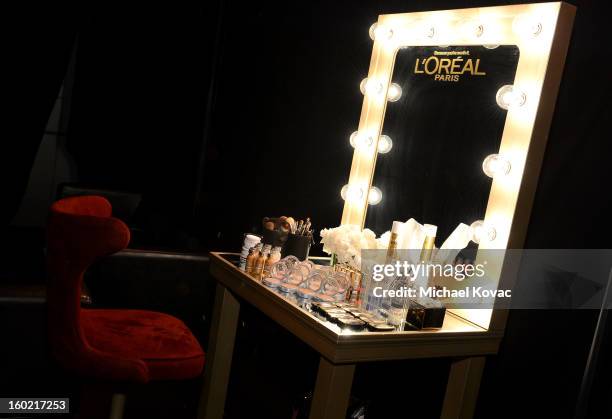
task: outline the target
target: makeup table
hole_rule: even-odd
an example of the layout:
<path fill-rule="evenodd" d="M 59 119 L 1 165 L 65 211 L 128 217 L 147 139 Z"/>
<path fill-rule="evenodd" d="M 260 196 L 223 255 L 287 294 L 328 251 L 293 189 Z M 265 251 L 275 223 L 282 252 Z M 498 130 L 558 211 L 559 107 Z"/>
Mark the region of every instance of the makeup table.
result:
<path fill-rule="evenodd" d="M 311 419 L 345 419 L 356 363 L 392 360 L 445 357 L 453 358 L 441 415 L 442 419 L 467 419 L 472 417 L 477 397 L 486 355 L 497 353 L 502 335 L 482 328 L 448 311 L 442 329 L 436 330 L 377 333 L 343 331 L 336 325 L 320 319 L 311 313 L 288 301 L 236 267 L 240 255 L 233 253 L 212 252 L 210 270 L 217 283 L 215 301 L 202 391 L 198 413 L 198 419 L 221 419 L 223 416 L 241 300 L 247 302 L 308 345 L 320 355 L 320 359 L 310 414 Z"/>

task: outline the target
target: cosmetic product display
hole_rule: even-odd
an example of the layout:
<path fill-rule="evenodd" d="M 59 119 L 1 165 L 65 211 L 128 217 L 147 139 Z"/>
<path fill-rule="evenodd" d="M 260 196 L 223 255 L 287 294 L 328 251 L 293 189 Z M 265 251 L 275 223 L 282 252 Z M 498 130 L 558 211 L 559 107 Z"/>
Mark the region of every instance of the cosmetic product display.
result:
<path fill-rule="evenodd" d="M 252 249 L 261 241 L 261 237 L 256 235 L 248 233 L 244 235 L 243 243 L 240 256 L 240 261 L 239 268 L 246 271 L 247 258 L 250 253 L 251 249 Z"/>
<path fill-rule="evenodd" d="M 419 300 L 411 301 L 406 297 L 387 298 L 361 307 L 360 297 L 362 290 L 363 274 L 347 264 L 337 264 L 333 266 L 316 265 L 307 259 L 312 238 L 311 219 L 295 221 L 292 217 L 263 218 L 264 233 L 263 238 L 253 235 L 245 235 L 245 246 L 253 243 L 244 260 L 244 270 L 291 303 L 337 325 L 343 330 L 356 331 L 385 332 L 439 327 L 444 318 L 445 310 L 433 302 Z M 411 219 L 407 223 L 394 222 L 389 236 L 385 260 L 389 265 L 399 258 L 402 244 L 422 238 L 420 255 L 417 262 L 427 264 L 435 253 L 436 225 L 422 225 Z M 390 288 L 414 285 L 406 283 L 406 278 L 388 278 Z M 451 243 L 460 242 L 465 235 L 465 228 L 458 228 Z M 415 278 L 419 286 L 429 283 L 426 275 Z"/>
<path fill-rule="evenodd" d="M 350 275 L 335 270 L 329 266 L 316 265 L 309 261 L 301 261 L 294 256 L 287 256 L 270 265 L 265 270 L 261 280 L 262 284 L 288 301 L 313 314 L 319 319 L 333 323 L 344 331 L 359 332 L 390 332 L 398 330 L 396 326 L 388 324 L 386 320 L 361 308 L 357 305 L 346 301 L 347 291 L 351 283 Z M 259 253 L 254 270 L 256 279 L 258 270 L 263 262 L 263 267 L 278 249 L 271 250 L 266 244 Z M 253 249 L 250 256 L 254 259 L 253 254 L 261 244 Z"/>
<path fill-rule="evenodd" d="M 271 278 L 280 281 L 278 285 L 278 291 L 285 294 L 299 294 L 300 298 L 311 301 L 342 301 L 349 284 L 349 279 L 341 273 L 333 271 L 330 267 L 322 266 L 318 266 L 309 261 L 300 261 L 294 256 L 289 256 L 280 260 L 271 266 L 268 275 L 264 277 L 264 285 L 275 282 L 268 279 Z"/>
<path fill-rule="evenodd" d="M 317 303 L 312 303 L 311 310 L 319 315 L 323 318 L 337 325 L 344 330 L 357 331 L 362 331 L 366 330 L 374 332 L 391 332 L 396 330 L 396 327 L 389 325 L 384 319 L 378 319 L 372 315 L 364 312 L 356 306 L 344 303 L 337 303 L 333 305 Z"/>
<path fill-rule="evenodd" d="M 389 328 L 385 321 L 363 310 L 359 306 L 346 301 L 346 292 L 350 285 L 351 277 L 345 273 L 337 271 L 328 266 L 315 265 L 309 261 L 301 261 L 294 256 L 288 256 L 271 265 L 262 279 L 262 284 L 277 293 L 288 301 L 303 309 L 311 312 L 321 319 L 334 323 L 344 330 L 357 331 L 369 330 L 378 332 L 395 330 L 394 326 Z M 258 261 L 268 253 L 268 248 L 264 247 Z"/>

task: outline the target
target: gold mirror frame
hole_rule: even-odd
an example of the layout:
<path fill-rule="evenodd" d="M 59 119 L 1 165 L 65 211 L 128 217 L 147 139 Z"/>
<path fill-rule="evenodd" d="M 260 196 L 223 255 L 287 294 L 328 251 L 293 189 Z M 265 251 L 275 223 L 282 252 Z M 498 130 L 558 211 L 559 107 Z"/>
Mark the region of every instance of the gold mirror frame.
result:
<path fill-rule="evenodd" d="M 387 101 L 387 91 L 390 86 L 397 52 L 401 47 L 453 45 L 517 45 L 520 52 L 514 84 L 526 97 L 525 103 L 508 109 L 498 154 L 509 160 L 511 169 L 508 174 L 493 179 L 484 220 L 485 225 L 495 228 L 496 233 L 494 239 L 480 242 L 480 249 L 519 249 L 523 246 L 531 209 L 566 56 L 576 7 L 563 2 L 554 2 L 412 13 L 380 15 L 376 25 L 372 55 L 367 78 L 383 87 L 377 91 L 366 89 L 359 123 L 358 132 L 372 137 L 376 140 L 367 147 L 355 147 L 348 184 L 351 191 L 358 191 L 346 195 L 341 224 L 364 226 L 368 203 L 368 192 L 372 185 L 377 155 L 378 140 L 381 135 Z M 454 313 L 488 330 L 504 330 L 506 313 L 499 310 L 454 310 Z M 516 274 L 509 263 L 502 261 L 496 266 L 489 265 L 488 274 L 497 280 L 499 288 L 512 288 Z"/>

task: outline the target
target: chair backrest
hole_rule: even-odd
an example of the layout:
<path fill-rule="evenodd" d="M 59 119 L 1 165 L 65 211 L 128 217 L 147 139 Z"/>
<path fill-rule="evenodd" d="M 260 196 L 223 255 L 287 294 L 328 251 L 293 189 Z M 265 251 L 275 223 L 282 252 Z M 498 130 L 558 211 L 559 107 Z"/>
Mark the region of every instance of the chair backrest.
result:
<path fill-rule="evenodd" d="M 52 205 L 47 226 L 47 269 L 49 277 L 47 293 L 49 336 L 52 351 L 59 361 L 69 363 L 71 358 L 87 350 L 88 346 L 83 334 L 80 319 L 80 298 L 83 275 L 89 266 L 99 258 L 123 249 L 127 246 L 130 238 L 129 228 L 121 221 L 111 217 L 112 209 L 110 203 L 105 198 L 97 196 L 78 196 L 59 200 Z"/>

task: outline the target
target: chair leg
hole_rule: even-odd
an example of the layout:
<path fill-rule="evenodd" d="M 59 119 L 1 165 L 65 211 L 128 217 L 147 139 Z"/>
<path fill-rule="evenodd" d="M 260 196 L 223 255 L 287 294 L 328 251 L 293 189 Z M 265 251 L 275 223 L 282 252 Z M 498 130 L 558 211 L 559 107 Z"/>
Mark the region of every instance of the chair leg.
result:
<path fill-rule="evenodd" d="M 122 419 L 123 416 L 126 397 L 125 394 L 117 393 L 112 395 L 110 414 L 109 419 Z"/>

